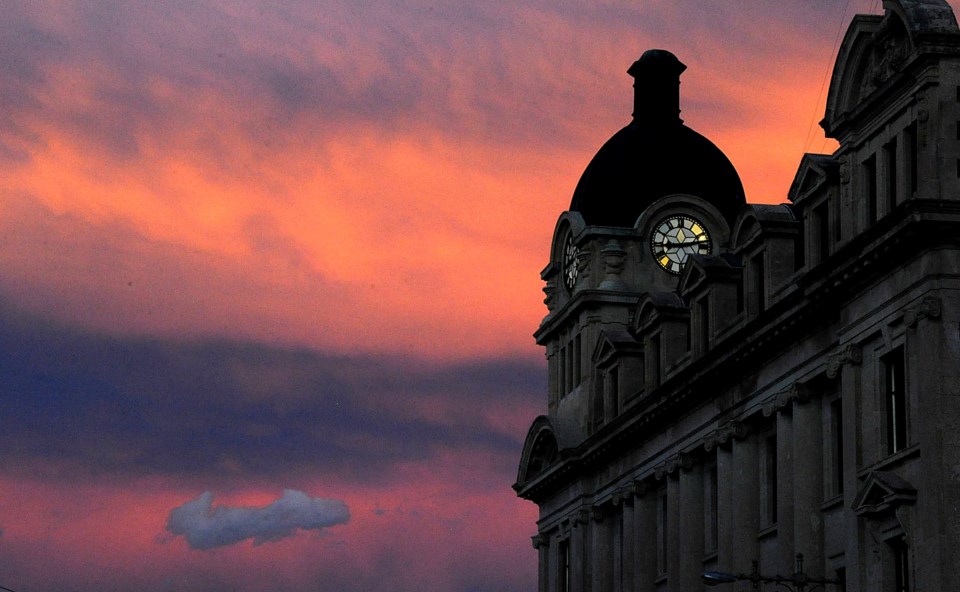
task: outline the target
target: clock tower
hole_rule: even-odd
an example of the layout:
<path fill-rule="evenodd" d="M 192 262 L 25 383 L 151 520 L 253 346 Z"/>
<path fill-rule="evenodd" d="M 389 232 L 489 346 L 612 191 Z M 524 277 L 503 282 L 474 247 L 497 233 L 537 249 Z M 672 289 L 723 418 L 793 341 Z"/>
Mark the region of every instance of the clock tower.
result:
<path fill-rule="evenodd" d="M 646 52 L 627 71 L 634 79 L 634 119 L 605 143 L 588 165 L 575 189 L 569 210 L 561 215 L 555 229 L 549 266 L 542 273 L 549 312 L 535 336 L 547 350 L 550 378 L 549 412 L 553 419 L 570 427 L 570 434 L 583 439 L 614 419 L 628 403 L 627 396 L 658 380 L 653 370 L 659 362 L 653 352 L 645 349 L 632 331 L 631 321 L 642 296 L 669 308 L 684 270 L 694 258 L 722 260 L 733 222 L 745 202 L 741 182 L 732 164 L 714 144 L 682 123 L 679 104 L 679 76 L 687 68 L 669 51 L 654 49 Z M 660 338 L 660 348 L 681 347 L 675 340 L 687 341 L 666 332 Z"/>

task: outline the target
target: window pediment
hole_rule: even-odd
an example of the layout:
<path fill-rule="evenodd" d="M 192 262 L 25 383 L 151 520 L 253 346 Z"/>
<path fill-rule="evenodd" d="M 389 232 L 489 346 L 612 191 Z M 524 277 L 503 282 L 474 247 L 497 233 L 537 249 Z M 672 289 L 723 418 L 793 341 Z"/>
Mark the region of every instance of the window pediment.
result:
<path fill-rule="evenodd" d="M 916 503 L 917 490 L 908 482 L 893 473 L 884 471 L 873 471 L 868 476 L 862 488 L 855 498 L 852 507 L 853 511 L 859 516 L 873 516 L 889 514 L 896 510 L 900 505 Z"/>

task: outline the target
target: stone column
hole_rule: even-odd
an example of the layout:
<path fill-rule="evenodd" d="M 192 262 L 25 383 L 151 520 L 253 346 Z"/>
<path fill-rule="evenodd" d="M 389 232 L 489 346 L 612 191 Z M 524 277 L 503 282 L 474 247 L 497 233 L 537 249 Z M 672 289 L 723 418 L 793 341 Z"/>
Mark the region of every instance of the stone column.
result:
<path fill-rule="evenodd" d="M 833 379 L 839 376 L 842 396 L 842 406 L 844 441 L 843 459 L 844 467 L 844 514 L 846 543 L 844 553 L 847 570 L 847 585 L 843 592 L 862 592 L 861 581 L 862 572 L 861 561 L 860 529 L 849 526 L 857 523 L 859 519 L 850 509 L 854 498 L 859 490 L 859 483 L 857 475 L 860 457 L 860 444 L 863 440 L 862 426 L 860 420 L 863 394 L 861 388 L 861 355 L 859 348 L 849 347 L 840 356 L 841 363 L 835 371 L 832 366 L 828 366 L 827 377 Z"/>
<path fill-rule="evenodd" d="M 611 568 L 611 581 L 613 585 L 613 589 L 619 590 L 622 582 L 622 550 L 623 538 L 622 505 L 618 503 L 613 507 L 608 519 L 610 523 L 608 527 L 611 542 L 610 549 L 610 559 L 609 564 Z"/>
<path fill-rule="evenodd" d="M 613 581 L 612 576 L 613 567 L 612 560 L 612 516 L 606 512 L 607 507 L 593 507 L 590 525 L 592 535 L 590 559 L 591 571 L 591 584 L 588 590 L 612 590 Z"/>
<path fill-rule="evenodd" d="M 539 534 L 531 538 L 534 547 L 538 552 L 538 592 L 549 592 L 550 589 L 548 579 L 550 571 L 550 553 L 549 540 L 547 536 L 543 534 Z"/>
<path fill-rule="evenodd" d="M 735 563 L 735 557 L 739 554 L 734 545 L 734 520 L 733 509 L 735 500 L 741 493 L 739 484 L 735 476 L 732 448 L 732 444 L 728 446 L 721 446 L 717 448 L 717 481 L 718 539 L 717 543 L 718 557 L 717 565 L 721 571 L 732 569 Z"/>
<path fill-rule="evenodd" d="M 703 587 L 701 579 L 703 568 L 704 544 L 704 483 L 702 465 L 696 464 L 680 470 L 678 511 L 679 515 L 678 549 L 679 561 L 678 580 L 671 580 L 671 587 L 676 590 L 697 590 Z"/>
<path fill-rule="evenodd" d="M 657 496 L 655 487 L 650 487 L 645 483 L 641 483 L 638 487 L 638 496 L 634 503 L 635 529 L 635 559 L 633 577 L 634 584 L 632 589 L 636 592 L 652 592 L 654 588 L 654 582 L 657 576 L 656 550 L 656 510 Z"/>
<path fill-rule="evenodd" d="M 750 434 L 743 439 L 734 441 L 731 454 L 733 479 L 732 488 L 732 534 L 732 565 L 721 564 L 721 568 L 736 573 L 749 573 L 752 568 L 752 561 L 758 558 L 758 547 L 757 538 L 759 518 L 759 492 L 760 488 L 759 477 L 758 440 L 757 434 Z"/>
<path fill-rule="evenodd" d="M 588 510 L 582 510 L 576 513 L 571 523 L 570 552 L 571 563 L 570 568 L 570 592 L 590 592 L 590 587 L 589 554 L 587 550 L 591 548 L 590 525 Z"/>
<path fill-rule="evenodd" d="M 622 544 L 620 590 L 624 592 L 634 592 L 634 576 L 636 561 L 635 557 L 636 541 L 637 536 L 635 530 L 636 521 L 635 514 L 636 503 L 631 490 L 625 494 L 622 504 L 622 525 L 621 538 Z"/>
<path fill-rule="evenodd" d="M 681 534 L 680 525 L 680 491 L 679 480 L 675 472 L 666 478 L 667 484 L 667 565 L 668 587 L 672 590 L 683 590 L 677 585 L 681 580 L 680 543 Z"/>
<path fill-rule="evenodd" d="M 785 574 L 792 573 L 795 568 L 794 531 L 794 456 L 793 433 L 793 419 L 789 404 L 776 415 L 777 447 L 777 556 L 775 571 Z"/>
<path fill-rule="evenodd" d="M 806 571 L 810 575 L 820 575 L 823 568 L 823 521 L 821 509 L 823 497 L 823 461 L 824 447 L 822 429 L 823 420 L 820 399 L 807 401 L 808 394 L 801 389 L 793 406 L 793 433 L 794 477 L 793 481 L 794 503 L 794 553 L 802 553 L 808 558 Z"/>

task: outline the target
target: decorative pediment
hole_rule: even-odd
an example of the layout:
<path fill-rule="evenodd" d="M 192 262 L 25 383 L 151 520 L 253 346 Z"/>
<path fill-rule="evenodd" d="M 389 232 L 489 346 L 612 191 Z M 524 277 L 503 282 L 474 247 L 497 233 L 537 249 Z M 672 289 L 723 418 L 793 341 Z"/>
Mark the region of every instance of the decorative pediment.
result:
<path fill-rule="evenodd" d="M 865 105 L 874 93 L 903 71 L 917 51 L 942 51 L 946 37 L 960 33 L 953 11 L 945 0 L 884 0 L 885 15 L 859 15 L 854 18 L 842 42 L 835 65 L 828 95 L 825 117 L 821 124 L 829 137 L 836 137 L 845 117 Z M 958 39 L 953 39 L 949 44 L 957 45 Z"/>
<path fill-rule="evenodd" d="M 571 450 L 575 448 L 582 439 L 579 427 L 573 422 L 541 415 L 533 423 L 528 431 L 523 448 L 515 488 L 519 490 L 523 485 L 545 473 Z"/>
<path fill-rule="evenodd" d="M 731 244 L 734 249 L 738 249 L 750 243 L 765 233 L 786 232 L 799 228 L 792 210 L 787 204 L 774 205 L 758 204 L 750 204 L 742 209 L 734 226 L 731 235 Z"/>
<path fill-rule="evenodd" d="M 736 275 L 736 271 L 739 266 L 735 264 L 732 256 L 725 254 L 723 255 L 692 255 L 681 273 L 677 288 L 678 293 L 685 296 L 696 290 L 699 284 L 717 277 L 730 277 Z"/>
<path fill-rule="evenodd" d="M 804 197 L 811 194 L 825 185 L 840 183 L 840 162 L 831 156 L 827 155 L 809 153 L 804 155 L 790 188 L 788 198 L 790 202 L 796 203 Z"/>
<path fill-rule="evenodd" d="M 621 354 L 627 352 L 636 352 L 641 350 L 642 346 L 637 341 L 634 336 L 624 329 L 605 329 L 601 333 L 598 339 L 592 358 L 595 363 L 602 366 L 608 361 L 617 357 Z"/>
<path fill-rule="evenodd" d="M 688 308 L 680 296 L 674 292 L 648 292 L 642 296 L 639 302 L 633 326 L 635 330 L 648 325 L 655 321 L 657 317 L 670 316 L 687 313 Z"/>
<path fill-rule="evenodd" d="M 853 511 L 859 516 L 875 516 L 893 513 L 900 505 L 915 503 L 917 494 L 916 488 L 894 473 L 882 471 L 874 471 L 869 474 L 862 488 L 855 498 L 852 507 Z"/>

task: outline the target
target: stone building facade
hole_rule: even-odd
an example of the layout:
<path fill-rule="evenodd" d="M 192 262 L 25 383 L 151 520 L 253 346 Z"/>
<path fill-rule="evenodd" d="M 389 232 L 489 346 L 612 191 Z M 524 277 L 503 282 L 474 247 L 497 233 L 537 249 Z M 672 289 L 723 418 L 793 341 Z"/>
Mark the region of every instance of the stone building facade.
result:
<path fill-rule="evenodd" d="M 807 576 L 840 580 L 826 590 L 906 592 L 960 590 L 960 192 L 960 31 L 951 8 L 942 0 L 884 0 L 885 15 L 855 16 L 838 52 L 822 126 L 840 145 L 834 155 L 804 154 L 784 205 L 747 204 L 735 169 L 720 151 L 679 119 L 679 77 L 685 66 L 667 51 L 649 50 L 628 71 L 635 79 L 634 120 L 601 148 L 580 179 L 570 207 L 557 221 L 549 263 L 542 273 L 548 313 L 535 335 L 549 359 L 548 413 L 534 420 L 524 445 L 515 490 L 541 508 L 534 543 L 539 552 L 539 589 L 543 592 L 701 590 L 705 570 L 747 574 L 756 560 L 762 574 L 793 574 L 796 554 L 803 553 Z M 726 585 L 732 590 L 751 589 L 742 581 Z"/>

